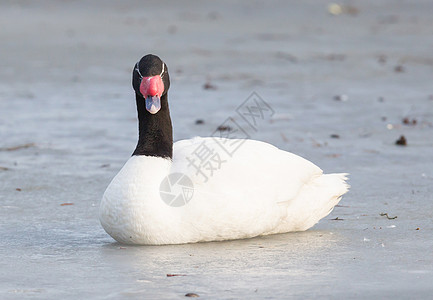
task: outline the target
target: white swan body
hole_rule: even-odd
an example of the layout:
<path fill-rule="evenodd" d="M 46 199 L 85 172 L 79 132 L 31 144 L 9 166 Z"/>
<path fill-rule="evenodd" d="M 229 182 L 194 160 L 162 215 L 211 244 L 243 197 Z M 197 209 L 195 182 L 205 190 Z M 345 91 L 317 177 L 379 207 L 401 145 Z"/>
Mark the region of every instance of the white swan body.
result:
<path fill-rule="evenodd" d="M 131 157 L 109 185 L 103 196 L 100 208 L 100 220 L 103 227 L 114 239 L 122 243 L 160 245 L 239 239 L 271 234 L 306 230 L 330 213 L 343 194 L 347 192 L 346 174 L 323 174 L 321 169 L 310 162 L 296 155 L 281 150 L 267 143 L 250 140 L 228 140 L 217 138 L 195 138 L 176 142 L 173 146 L 173 159 L 141 155 Z M 171 173 L 182 173 L 188 176 L 193 183 L 193 195 L 189 202 L 179 207 L 170 206 L 162 200 L 160 193 L 161 182 Z M 191 165 L 190 157 L 202 143 L 219 155 L 222 162 L 219 169 L 213 171 L 207 179 Z M 243 142 L 231 156 L 217 146 L 228 142 Z"/>

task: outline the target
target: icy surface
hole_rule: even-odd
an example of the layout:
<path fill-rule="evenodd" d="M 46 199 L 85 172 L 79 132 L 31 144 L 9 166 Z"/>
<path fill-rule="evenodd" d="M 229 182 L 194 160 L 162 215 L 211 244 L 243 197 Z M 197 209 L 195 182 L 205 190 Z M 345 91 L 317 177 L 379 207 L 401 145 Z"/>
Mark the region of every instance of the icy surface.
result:
<path fill-rule="evenodd" d="M 206 299 L 356 298 L 429 298 L 433 293 L 433 158 L 433 25 L 431 1 L 358 1 L 356 6 L 343 7 L 341 15 L 330 15 L 327 1 L 224 2 L 99 1 L 90 4 L 77 1 L 2 1 L 0 9 L 0 299 L 182 299 L 186 293 L 195 293 Z M 158 54 L 168 64 L 172 83 L 169 94 L 175 139 L 209 135 L 228 117 L 236 116 L 235 109 L 255 90 L 275 111 L 275 115 L 262 124 L 252 137 L 306 157 L 328 172 L 350 172 L 351 190 L 332 214 L 308 231 L 238 241 L 156 247 L 134 247 L 118 245 L 103 231 L 97 218 L 98 202 L 107 185 L 133 151 L 137 136 L 135 102 L 130 83 L 131 72 L 136 60 L 146 53 Z M 398 146 L 394 143 L 403 134 L 408 146 Z M 416 119 L 416 124 L 403 124 L 403 118 Z M 194 124 L 197 119 L 204 119 L 204 124 Z"/>

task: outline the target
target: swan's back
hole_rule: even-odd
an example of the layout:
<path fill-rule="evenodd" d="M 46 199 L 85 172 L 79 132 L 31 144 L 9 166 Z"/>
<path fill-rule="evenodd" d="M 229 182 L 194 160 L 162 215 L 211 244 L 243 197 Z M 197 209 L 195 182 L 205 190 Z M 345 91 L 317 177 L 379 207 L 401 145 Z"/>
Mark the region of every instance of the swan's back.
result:
<path fill-rule="evenodd" d="M 198 227 L 202 229 L 197 231 L 200 240 L 213 240 L 235 238 L 243 238 L 266 234 L 293 231 L 305 230 L 311 227 L 330 212 L 348 188 L 344 174 L 334 174 L 324 175 L 321 169 L 312 163 L 299 156 L 279 149 L 267 143 L 251 140 L 243 140 L 241 145 L 231 155 L 220 146 L 235 140 L 229 140 L 213 138 L 195 138 L 190 140 L 180 141 L 174 144 L 174 151 L 172 172 L 182 172 L 192 179 L 194 186 L 194 196 L 184 209 L 185 226 Z M 203 145 L 217 153 L 221 162 L 219 170 L 215 158 L 213 174 L 203 166 L 203 171 L 208 179 L 191 164 L 191 160 L 195 159 L 194 152 Z M 199 163 L 197 156 L 195 166 Z"/>

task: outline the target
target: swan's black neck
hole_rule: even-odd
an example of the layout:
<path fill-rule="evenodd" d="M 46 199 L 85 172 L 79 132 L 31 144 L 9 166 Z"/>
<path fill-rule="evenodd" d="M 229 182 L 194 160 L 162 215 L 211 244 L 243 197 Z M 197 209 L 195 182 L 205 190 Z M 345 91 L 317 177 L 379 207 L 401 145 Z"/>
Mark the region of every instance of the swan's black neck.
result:
<path fill-rule="evenodd" d="M 161 109 L 156 114 L 152 114 L 147 111 L 145 107 L 145 99 L 140 95 L 136 94 L 136 100 L 139 124 L 139 138 L 138 143 L 133 155 L 140 155 L 153 156 L 167 158 L 172 158 L 173 139 L 172 134 L 172 127 L 167 98 L 167 93 L 161 97 Z"/>

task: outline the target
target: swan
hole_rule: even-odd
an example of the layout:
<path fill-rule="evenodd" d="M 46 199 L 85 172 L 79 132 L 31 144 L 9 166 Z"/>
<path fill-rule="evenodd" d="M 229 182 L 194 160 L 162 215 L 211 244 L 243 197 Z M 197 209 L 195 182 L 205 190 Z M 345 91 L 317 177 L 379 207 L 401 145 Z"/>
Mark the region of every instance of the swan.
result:
<path fill-rule="evenodd" d="M 126 244 L 149 245 L 177 244 L 250 238 L 257 236 L 307 230 L 329 214 L 349 188 L 346 173 L 324 174 L 321 169 L 306 159 L 263 142 L 245 139 L 230 139 L 219 137 L 194 138 L 173 143 L 172 128 L 167 94 L 170 84 L 167 65 L 157 56 L 150 54 L 143 57 L 134 65 L 132 83 L 136 98 L 139 126 L 139 138 L 135 151 L 106 189 L 100 204 L 99 217 L 102 226 L 107 233 L 118 242 Z M 229 147 L 236 146 L 236 151 L 225 151 Z"/>

